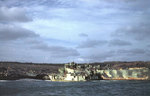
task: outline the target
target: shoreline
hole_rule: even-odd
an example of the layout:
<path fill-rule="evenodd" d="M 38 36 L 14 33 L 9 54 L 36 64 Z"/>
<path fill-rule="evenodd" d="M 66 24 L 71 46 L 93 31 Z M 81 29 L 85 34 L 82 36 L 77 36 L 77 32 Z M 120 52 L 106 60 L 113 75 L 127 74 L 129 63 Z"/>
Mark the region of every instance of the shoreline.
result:
<path fill-rule="evenodd" d="M 57 74 L 60 72 L 57 70 L 64 67 L 64 64 L 50 64 L 46 63 L 48 64 L 42 63 L 44 64 L 40 63 L 41 64 L 37 63 L 27 63 L 11 62 L 0 62 L 0 80 L 16 80 L 29 78 L 30 79 L 45 80 L 49 80 L 48 75 L 52 74 L 53 73 Z M 139 61 L 131 62 L 126 62 L 115 61 L 111 62 L 102 62 L 92 63 L 88 64 L 94 66 L 96 65 L 100 65 L 101 66 L 101 70 L 105 70 L 107 68 L 111 69 L 115 69 L 117 70 L 121 68 L 123 69 L 130 68 L 139 67 L 143 67 L 150 68 L 150 62 Z M 78 64 L 81 65 L 85 65 L 83 64 Z"/>

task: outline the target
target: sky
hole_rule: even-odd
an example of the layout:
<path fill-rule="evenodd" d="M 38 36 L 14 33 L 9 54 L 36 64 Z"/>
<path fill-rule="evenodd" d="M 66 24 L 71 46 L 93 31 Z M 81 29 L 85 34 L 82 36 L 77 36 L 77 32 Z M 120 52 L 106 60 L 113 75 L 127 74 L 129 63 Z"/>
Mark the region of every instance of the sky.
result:
<path fill-rule="evenodd" d="M 98 62 L 111 61 L 149 61 L 150 59 L 150 8 L 150 0 L 0 0 L 0 61 L 12 61 L 25 62 L 48 63 L 65 63 L 74 61 L 80 63 Z"/>

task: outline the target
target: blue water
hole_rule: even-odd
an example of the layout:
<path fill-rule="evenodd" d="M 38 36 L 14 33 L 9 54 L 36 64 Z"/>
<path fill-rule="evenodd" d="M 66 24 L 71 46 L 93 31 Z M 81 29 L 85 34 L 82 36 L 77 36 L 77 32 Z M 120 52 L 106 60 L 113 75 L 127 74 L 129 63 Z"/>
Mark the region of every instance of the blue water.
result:
<path fill-rule="evenodd" d="M 6 81 L 4 80 L 0 81 L 0 96 L 150 96 L 150 81 L 104 81 L 106 80 L 98 81 L 79 82 L 56 82 L 46 81 L 34 80 L 26 79 L 24 80 L 10 81 Z"/>

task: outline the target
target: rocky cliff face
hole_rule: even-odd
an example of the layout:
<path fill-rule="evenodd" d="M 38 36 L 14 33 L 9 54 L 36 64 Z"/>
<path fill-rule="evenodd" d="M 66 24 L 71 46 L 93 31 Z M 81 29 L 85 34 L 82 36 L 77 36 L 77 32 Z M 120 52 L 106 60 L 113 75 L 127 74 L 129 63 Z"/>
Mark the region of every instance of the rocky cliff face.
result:
<path fill-rule="evenodd" d="M 47 74 L 53 73 L 57 73 L 59 68 L 64 66 L 60 64 L 53 65 L 55 64 L 40 64 L 26 63 L 10 62 L 0 62 L 0 80 L 13 80 L 25 78 L 38 79 L 46 79 Z"/>

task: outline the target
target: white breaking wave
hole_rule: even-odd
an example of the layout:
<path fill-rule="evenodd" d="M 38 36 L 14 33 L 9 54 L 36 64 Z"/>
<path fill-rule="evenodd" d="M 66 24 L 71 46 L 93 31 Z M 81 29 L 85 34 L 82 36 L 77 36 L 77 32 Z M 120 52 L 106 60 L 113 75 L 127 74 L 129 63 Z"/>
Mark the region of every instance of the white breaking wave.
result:
<path fill-rule="evenodd" d="M 0 82 L 9 82 L 11 80 L 0 80 Z"/>

